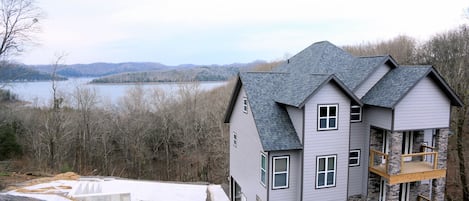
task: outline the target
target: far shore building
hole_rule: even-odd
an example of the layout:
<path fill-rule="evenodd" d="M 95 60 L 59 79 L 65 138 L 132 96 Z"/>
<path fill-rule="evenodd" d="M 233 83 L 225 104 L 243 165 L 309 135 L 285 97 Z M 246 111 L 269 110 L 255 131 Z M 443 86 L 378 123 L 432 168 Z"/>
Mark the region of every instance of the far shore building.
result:
<path fill-rule="evenodd" d="M 327 41 L 312 44 L 270 72 L 240 72 L 224 122 L 230 123 L 230 201 L 342 201 L 350 200 L 391 201 L 444 200 L 447 151 L 451 107 L 464 104 L 433 66 L 400 66 L 390 55 L 365 57 L 356 57 Z"/>

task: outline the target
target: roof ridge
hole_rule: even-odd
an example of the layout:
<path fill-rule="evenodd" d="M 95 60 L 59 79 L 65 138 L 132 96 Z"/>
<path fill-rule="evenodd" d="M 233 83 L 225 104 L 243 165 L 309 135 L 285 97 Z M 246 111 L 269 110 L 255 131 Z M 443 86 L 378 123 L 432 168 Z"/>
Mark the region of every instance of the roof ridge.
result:
<path fill-rule="evenodd" d="M 390 55 L 371 55 L 369 56 L 356 56 L 357 59 L 364 58 L 369 58 L 382 57 L 386 57 Z"/>
<path fill-rule="evenodd" d="M 418 64 L 416 65 L 399 65 L 399 67 L 410 68 L 430 68 L 434 67 L 432 65 L 424 64 L 420 65 Z"/>

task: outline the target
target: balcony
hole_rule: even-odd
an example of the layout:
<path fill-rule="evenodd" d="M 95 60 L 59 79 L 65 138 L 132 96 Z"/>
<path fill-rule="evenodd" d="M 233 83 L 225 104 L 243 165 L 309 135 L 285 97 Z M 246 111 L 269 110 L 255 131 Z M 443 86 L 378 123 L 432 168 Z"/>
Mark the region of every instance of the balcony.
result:
<path fill-rule="evenodd" d="M 401 159 L 401 170 L 399 173 L 392 175 L 388 175 L 388 166 L 389 160 L 388 154 L 378 151 L 370 149 L 370 158 L 369 171 L 381 176 L 388 180 L 388 184 L 395 184 L 426 180 L 432 179 L 441 178 L 446 176 L 446 169 L 438 169 L 437 166 L 438 156 L 438 152 L 434 152 L 432 147 L 428 147 L 424 146 L 424 151 L 427 149 L 431 149 L 431 152 L 424 152 L 408 154 L 402 154 Z"/>

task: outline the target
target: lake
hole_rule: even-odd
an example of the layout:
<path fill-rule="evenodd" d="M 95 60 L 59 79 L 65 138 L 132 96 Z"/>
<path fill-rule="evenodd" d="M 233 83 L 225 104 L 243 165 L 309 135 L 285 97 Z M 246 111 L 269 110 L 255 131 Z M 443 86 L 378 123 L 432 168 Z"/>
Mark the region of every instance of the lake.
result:
<path fill-rule="evenodd" d="M 127 91 L 139 85 L 146 90 L 160 89 L 167 93 L 175 93 L 180 89 L 181 83 L 145 83 L 137 84 L 133 83 L 119 84 L 93 84 L 89 83 L 93 78 L 70 78 L 65 81 L 57 81 L 57 88 L 59 93 L 65 97 L 71 97 L 74 90 L 78 87 L 86 87 L 95 90 L 100 103 L 106 103 L 117 104 L 119 100 L 127 93 Z M 52 98 L 52 81 L 44 81 L 40 82 L 23 82 L 11 83 L 5 87 L 17 95 L 19 99 L 30 103 L 30 105 L 37 106 L 46 106 L 50 105 Z M 228 83 L 223 81 L 221 82 L 199 82 L 199 90 L 210 90 Z M 193 85 L 196 83 L 182 83 L 185 85 Z"/>

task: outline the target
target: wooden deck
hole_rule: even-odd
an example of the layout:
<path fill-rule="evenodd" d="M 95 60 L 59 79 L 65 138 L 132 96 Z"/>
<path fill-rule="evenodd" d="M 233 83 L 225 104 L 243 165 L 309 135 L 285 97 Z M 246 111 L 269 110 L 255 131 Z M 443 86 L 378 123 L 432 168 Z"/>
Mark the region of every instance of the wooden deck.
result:
<path fill-rule="evenodd" d="M 401 160 L 401 171 L 394 175 L 389 175 L 386 168 L 388 164 L 388 155 L 374 150 L 370 151 L 370 160 L 369 171 L 381 176 L 387 179 L 389 184 L 394 184 L 411 182 L 446 177 L 446 169 L 438 169 L 436 165 L 437 153 L 435 152 L 427 152 L 402 155 Z M 427 155 L 433 155 L 433 162 L 421 161 L 404 161 L 404 158 L 423 156 Z M 387 162 L 375 164 L 376 160 L 376 156 L 384 158 Z"/>
<path fill-rule="evenodd" d="M 403 166 L 402 168 L 401 166 L 401 174 L 413 173 L 429 171 L 433 171 L 433 164 L 428 162 L 422 161 L 414 161 L 410 162 L 405 162 Z M 373 168 L 379 171 L 385 172 L 385 164 L 381 164 L 381 165 L 374 166 Z"/>

